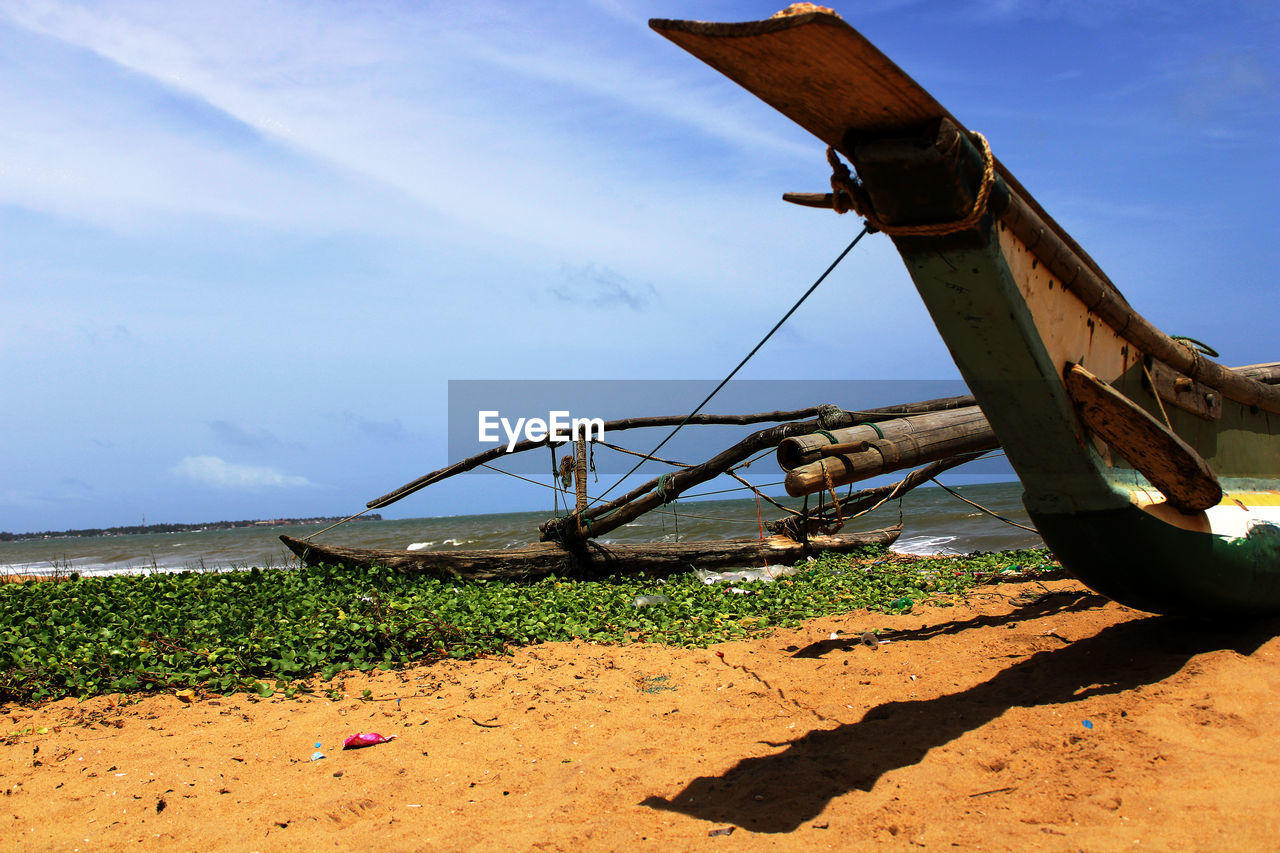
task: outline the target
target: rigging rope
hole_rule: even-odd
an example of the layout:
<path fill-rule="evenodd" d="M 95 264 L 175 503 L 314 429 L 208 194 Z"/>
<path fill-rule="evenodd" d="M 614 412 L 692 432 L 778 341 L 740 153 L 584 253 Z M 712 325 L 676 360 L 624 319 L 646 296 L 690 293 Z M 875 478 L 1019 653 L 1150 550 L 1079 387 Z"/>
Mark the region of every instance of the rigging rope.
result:
<path fill-rule="evenodd" d="M 308 541 L 314 537 L 328 531 L 357 518 L 379 507 L 369 507 L 357 513 L 332 524 L 301 539 L 300 541 Z"/>
<path fill-rule="evenodd" d="M 781 318 L 701 403 L 696 406 L 677 426 L 650 451 L 650 455 L 655 454 L 689 422 L 737 373 L 763 346 L 800 307 L 870 230 L 865 225 L 860 232 Z M 638 470 L 645 460 L 641 460 L 628 472 L 620 478 L 596 500 L 602 499 Z"/>
<path fill-rule="evenodd" d="M 1039 534 L 1039 531 L 1032 527 L 1027 526 L 1000 515 L 984 507 L 979 504 L 960 495 L 950 488 L 941 483 L 935 477 L 930 480 L 940 487 L 949 494 L 981 511 L 1001 521 L 1024 530 L 1034 533 Z"/>
<path fill-rule="evenodd" d="M 495 472 L 507 475 L 519 480 L 536 485 L 542 488 L 557 489 L 555 486 L 499 468 L 487 463 L 481 463 L 480 467 L 487 468 Z M 687 498 L 694 498 L 728 493 L 758 488 L 746 485 L 706 492 L 693 493 L 683 496 Z M 784 480 L 770 483 L 764 484 L 760 488 L 783 485 Z M 359 517 L 358 515 L 371 511 L 369 508 L 351 518 Z M 786 507 L 781 507 L 790 512 L 797 512 Z"/>

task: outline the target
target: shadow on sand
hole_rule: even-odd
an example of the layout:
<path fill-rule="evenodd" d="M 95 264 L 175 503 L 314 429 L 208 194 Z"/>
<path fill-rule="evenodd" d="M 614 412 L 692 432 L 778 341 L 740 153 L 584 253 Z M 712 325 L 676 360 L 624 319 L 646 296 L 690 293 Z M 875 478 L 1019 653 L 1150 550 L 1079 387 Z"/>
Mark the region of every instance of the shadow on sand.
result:
<path fill-rule="evenodd" d="M 1105 597 L 1091 592 L 1071 591 L 1050 592 L 1032 596 L 1030 602 L 1004 614 L 976 616 L 966 620 L 955 620 L 912 630 L 892 631 L 878 635 L 876 639 L 896 641 L 917 641 L 983 627 L 998 627 L 1055 614 L 1087 610 L 1103 606 L 1110 601 Z M 794 658 L 818 658 L 834 650 L 848 651 L 864 643 L 860 637 L 847 636 L 834 639 L 818 641 L 802 648 L 788 647 Z"/>
<path fill-rule="evenodd" d="M 1169 678 L 1197 655 L 1226 648 L 1247 656 L 1280 631 L 1280 619 L 1236 627 L 1157 616 L 1115 625 L 1058 649 L 1039 652 L 982 683 L 961 691 L 925 700 L 887 702 L 869 709 L 859 722 L 814 731 L 778 745 L 782 750 L 770 756 L 745 758 L 719 776 L 697 777 L 672 799 L 652 796 L 640 805 L 681 813 L 715 823 L 730 823 L 755 832 L 789 832 L 821 813 L 831 800 L 855 789 L 870 790 L 884 773 L 920 762 L 927 752 L 988 723 L 1012 708 L 1064 703 L 1130 690 Z M 895 635 L 895 639 L 921 639 L 966 628 L 1027 620 L 1046 613 L 1094 607 L 1106 599 L 1088 594 L 1073 594 L 1074 601 L 1059 607 L 1051 598 L 1001 617 L 983 617 Z M 762 795 L 770 802 L 766 809 L 756 797 Z M 786 790 L 786 797 L 769 796 Z"/>

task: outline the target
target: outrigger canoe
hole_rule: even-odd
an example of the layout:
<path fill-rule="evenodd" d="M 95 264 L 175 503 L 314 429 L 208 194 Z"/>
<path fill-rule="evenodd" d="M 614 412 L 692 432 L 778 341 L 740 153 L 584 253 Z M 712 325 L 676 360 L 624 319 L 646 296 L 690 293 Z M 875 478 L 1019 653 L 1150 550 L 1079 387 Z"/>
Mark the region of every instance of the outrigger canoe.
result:
<path fill-rule="evenodd" d="M 985 139 L 970 131 L 836 13 L 808 4 L 799 4 L 766 21 L 731 24 L 654 20 L 653 29 L 738 83 L 828 145 L 834 173 L 831 193 L 798 201 L 854 210 L 892 239 L 940 333 L 1023 485 L 1025 506 L 1045 541 L 1067 569 L 1097 591 L 1141 610 L 1189 615 L 1280 613 L 1280 365 L 1223 368 L 1192 342 L 1167 336 L 1137 313 L 1095 263 L 995 158 Z"/>

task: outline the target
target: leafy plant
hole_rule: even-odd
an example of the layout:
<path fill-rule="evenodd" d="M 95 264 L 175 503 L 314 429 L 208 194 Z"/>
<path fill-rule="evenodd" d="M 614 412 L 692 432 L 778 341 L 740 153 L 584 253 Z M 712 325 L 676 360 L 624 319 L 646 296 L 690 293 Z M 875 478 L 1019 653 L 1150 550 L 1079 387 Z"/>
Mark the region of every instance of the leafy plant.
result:
<path fill-rule="evenodd" d="M 801 564 L 797 574 L 768 583 L 741 584 L 750 594 L 734 594 L 727 584 L 705 585 L 691 574 L 660 581 L 637 578 L 570 580 L 551 578 L 528 584 L 443 581 L 377 569 L 362 572 L 330 567 L 96 577 L 0 585 L 0 623 L 12 628 L 0 634 L 0 699 L 27 701 L 115 692 L 189 689 L 291 696 L 315 678 L 328 682 L 342 671 L 384 669 L 446 657 L 470 657 L 534 643 L 579 639 L 602 643 L 655 642 L 692 647 L 757 635 L 813 617 L 862 609 L 903 613 L 925 599 L 946 604 L 977 584 L 1011 570 L 1029 574 L 1055 567 L 1045 551 L 1011 552 L 947 559 L 904 558 L 880 548 L 853 555 L 827 555 Z M 667 602 L 637 609 L 635 598 L 661 591 Z"/>

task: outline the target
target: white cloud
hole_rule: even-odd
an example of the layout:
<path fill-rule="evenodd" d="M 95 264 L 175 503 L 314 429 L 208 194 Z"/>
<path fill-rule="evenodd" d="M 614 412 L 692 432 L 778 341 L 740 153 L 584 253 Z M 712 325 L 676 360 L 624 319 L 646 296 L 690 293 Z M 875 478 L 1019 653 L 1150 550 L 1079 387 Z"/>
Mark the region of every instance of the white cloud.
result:
<path fill-rule="evenodd" d="M 422 13 L 370 14 L 350 5 L 276 6 L 237 2 L 206 7 L 135 0 L 102 8 L 49 0 L 28 0 L 0 10 L 27 51 L 43 57 L 39 74 L 20 75 L 11 94 L 0 93 L 0 138 L 8 163 L 0 168 L 0 200 L 127 230 L 163 225 L 172 214 L 219 217 L 289 231 L 365 233 L 487 245 L 498 239 L 525 247 L 552 247 L 578 264 L 606 256 L 614 263 L 649 261 L 637 247 L 663 242 L 670 256 L 696 260 L 706 248 L 670 222 L 732 219 L 741 187 L 687 173 L 667 175 L 666 135 L 673 125 L 696 128 L 714 152 L 764 151 L 785 162 L 820 162 L 820 145 L 806 143 L 780 119 L 770 126 L 753 120 L 768 111 L 748 97 L 684 60 L 674 76 L 645 54 L 678 55 L 649 32 L 596 21 L 598 39 L 585 46 L 536 17 L 510 9 L 487 20 Z M 618 156 L 620 129 L 637 127 L 659 136 Z"/>
<path fill-rule="evenodd" d="M 251 489 L 277 487 L 305 487 L 313 484 L 304 477 L 284 474 L 272 468 L 239 464 L 225 461 L 217 456 L 187 456 L 171 469 L 171 473 L 218 488 L 231 489 Z"/>

